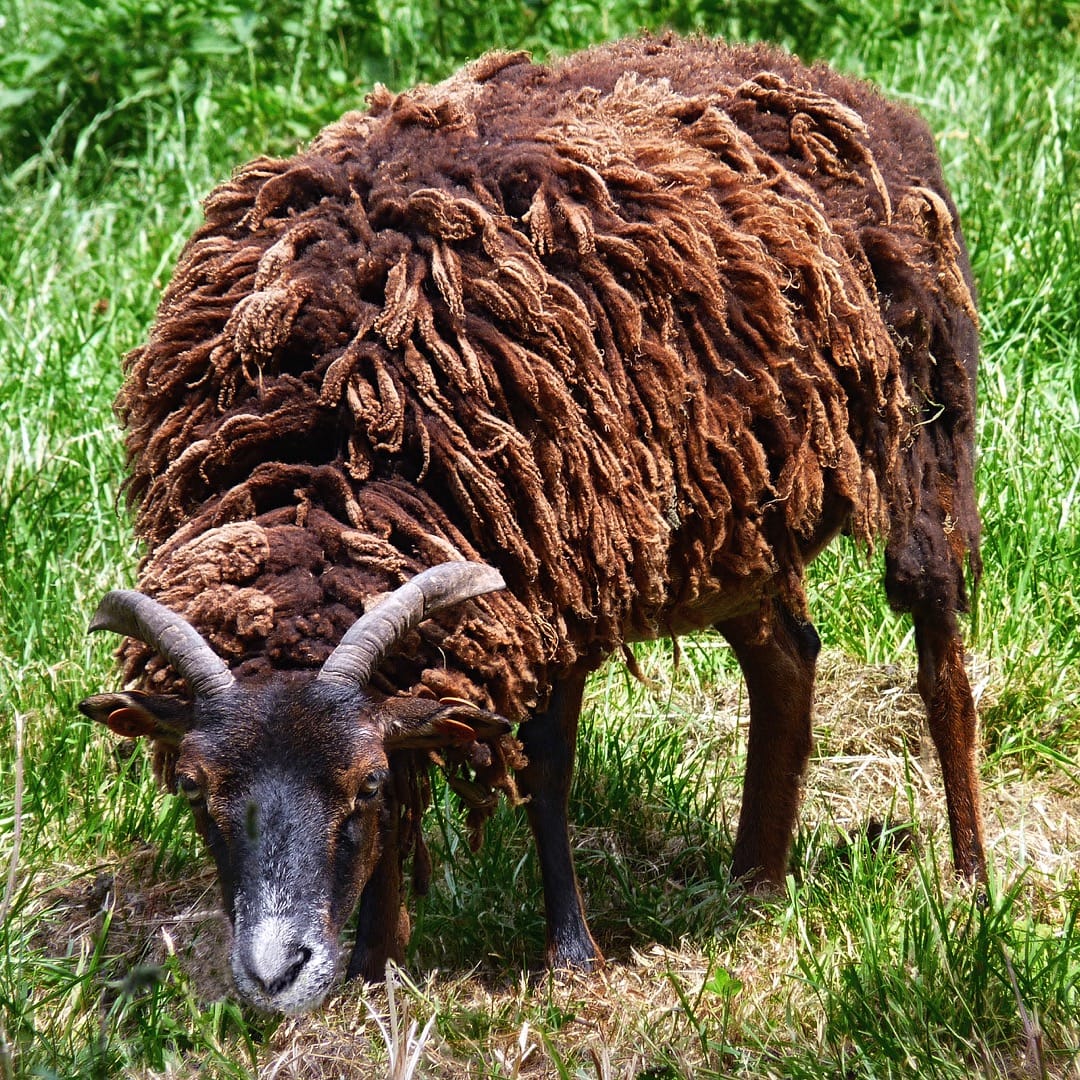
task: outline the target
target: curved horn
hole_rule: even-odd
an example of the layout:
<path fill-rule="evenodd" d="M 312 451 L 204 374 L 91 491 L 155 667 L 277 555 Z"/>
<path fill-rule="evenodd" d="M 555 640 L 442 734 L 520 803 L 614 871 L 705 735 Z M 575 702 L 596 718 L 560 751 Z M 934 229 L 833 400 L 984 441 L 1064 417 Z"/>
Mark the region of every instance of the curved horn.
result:
<path fill-rule="evenodd" d="M 236 683 L 229 669 L 200 634 L 181 616 L 149 597 L 135 590 L 113 590 L 103 597 L 89 625 L 89 632 L 108 630 L 135 638 L 149 645 L 162 655 L 185 680 L 196 697 L 210 697 L 226 691 Z"/>
<path fill-rule="evenodd" d="M 321 669 L 317 680 L 357 686 L 365 686 L 386 655 L 421 621 L 438 610 L 483 594 L 505 588 L 505 582 L 497 570 L 482 563 L 448 562 L 425 570 L 398 588 L 353 624 Z"/>

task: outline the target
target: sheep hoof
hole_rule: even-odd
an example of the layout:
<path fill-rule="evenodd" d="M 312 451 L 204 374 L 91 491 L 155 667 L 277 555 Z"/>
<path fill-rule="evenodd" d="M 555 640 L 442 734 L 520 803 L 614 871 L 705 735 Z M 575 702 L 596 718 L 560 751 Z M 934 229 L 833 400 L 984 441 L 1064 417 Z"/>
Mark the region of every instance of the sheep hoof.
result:
<path fill-rule="evenodd" d="M 387 954 L 385 950 L 358 947 L 352 951 L 346 973 L 346 979 L 350 981 L 358 979 L 367 984 L 380 985 L 386 981 L 386 972 L 387 964 L 392 962 L 400 966 L 403 958 Z"/>
<path fill-rule="evenodd" d="M 578 975 L 589 975 L 606 967 L 605 959 L 590 937 L 585 940 L 563 941 L 557 947 L 549 948 L 547 962 L 548 969 L 557 977 L 568 977 Z"/>

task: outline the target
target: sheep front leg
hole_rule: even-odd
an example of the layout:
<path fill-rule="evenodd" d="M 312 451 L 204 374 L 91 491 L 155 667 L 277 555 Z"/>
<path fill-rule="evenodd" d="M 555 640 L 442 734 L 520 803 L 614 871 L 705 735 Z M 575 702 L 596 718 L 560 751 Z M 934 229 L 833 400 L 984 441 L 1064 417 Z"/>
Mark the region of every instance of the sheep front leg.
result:
<path fill-rule="evenodd" d="M 402 901 L 402 876 L 395 828 L 384 846 L 373 873 L 363 889 L 359 904 L 355 942 L 347 970 L 347 979 L 359 978 L 370 983 L 384 982 L 386 963 L 391 960 L 400 965 L 404 962 L 411 929 L 408 912 Z"/>
<path fill-rule="evenodd" d="M 937 751 L 942 770 L 956 871 L 970 880 L 985 881 L 986 875 L 977 752 L 977 718 L 970 686 L 964 666 L 964 651 L 954 615 L 937 611 L 916 610 L 913 615 L 919 662 L 917 683 L 928 713 L 928 726 Z"/>
<path fill-rule="evenodd" d="M 555 684 L 547 710 L 531 718 L 518 729 L 529 763 L 518 774 L 519 787 L 528 798 L 526 810 L 535 841 L 541 869 L 547 926 L 547 962 L 552 969 L 573 968 L 588 971 L 604 962 L 588 928 L 573 862 L 568 833 L 568 800 L 573 770 L 577 731 L 585 680 L 584 672 Z"/>
<path fill-rule="evenodd" d="M 727 621 L 716 626 L 733 647 L 747 686 L 750 712 L 748 747 L 743 796 L 733 858 L 733 876 L 756 884 L 781 885 L 786 875 L 789 851 L 799 802 L 801 781 L 811 751 L 813 687 L 820 640 L 812 624 L 798 620 L 778 602 L 768 638 L 760 640 L 760 620 L 756 617 Z"/>

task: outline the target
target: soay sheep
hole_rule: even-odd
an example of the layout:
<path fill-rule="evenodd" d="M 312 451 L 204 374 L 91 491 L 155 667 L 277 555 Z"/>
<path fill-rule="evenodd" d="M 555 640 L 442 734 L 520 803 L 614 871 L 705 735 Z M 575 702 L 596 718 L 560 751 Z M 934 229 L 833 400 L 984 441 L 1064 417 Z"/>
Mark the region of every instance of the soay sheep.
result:
<path fill-rule="evenodd" d="M 405 867 L 422 893 L 430 872 L 420 824 L 435 766 L 464 801 L 476 837 L 500 792 L 526 807 L 542 866 L 550 964 L 588 969 L 602 960 L 585 921 L 567 834 L 567 801 L 584 680 L 608 656 L 634 641 L 716 627 L 731 644 L 748 684 L 750 723 L 746 777 L 731 872 L 758 883 L 783 880 L 810 740 L 817 639 L 803 589 L 804 568 L 838 533 L 884 542 L 888 599 L 914 618 L 920 688 L 942 764 L 956 868 L 970 878 L 984 875 L 974 711 L 956 618 L 980 569 L 972 467 L 977 324 L 965 245 L 926 125 L 866 86 L 770 49 L 666 36 L 622 41 L 540 66 L 523 54 L 489 53 L 439 85 L 372 93 L 368 111 L 346 114 L 292 159 L 255 159 L 212 193 L 166 291 L 148 342 L 128 355 L 118 411 L 127 433 L 128 493 L 146 550 L 137 591 L 108 594 L 91 627 L 120 632 L 127 691 L 88 698 L 82 711 L 124 736 L 149 736 L 163 781 L 187 796 L 216 864 L 234 935 L 230 961 L 240 994 L 263 1008 L 299 1012 L 321 1002 L 338 972 L 340 932 L 359 907 L 348 975 L 376 979 L 406 948 Z"/>

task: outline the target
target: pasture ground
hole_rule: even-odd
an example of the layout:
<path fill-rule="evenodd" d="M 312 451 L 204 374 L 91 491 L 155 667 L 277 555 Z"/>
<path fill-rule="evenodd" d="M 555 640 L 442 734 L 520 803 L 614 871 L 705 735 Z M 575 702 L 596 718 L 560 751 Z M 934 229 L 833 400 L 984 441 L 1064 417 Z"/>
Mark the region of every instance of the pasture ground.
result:
<path fill-rule="evenodd" d="M 1080 4 L 1073 0 L 836 0 L 532 1 L 296 0 L 0 0 L 0 1077 L 629 1077 L 1080 1077 L 1080 665 Z M 611 662 L 591 682 L 574 797 L 578 859 L 594 931 L 613 963 L 595 979 L 553 980 L 535 971 L 544 944 L 538 881 L 523 820 L 504 807 L 490 824 L 484 849 L 471 856 L 455 810 L 441 791 L 427 823 L 436 864 L 432 893 L 415 911 L 414 953 L 386 990 L 345 989 L 315 1016 L 281 1021 L 250 1014 L 223 996 L 225 935 L 212 879 L 179 800 L 157 793 L 141 750 L 116 745 L 77 714 L 78 699 L 116 683 L 107 641 L 87 639 L 84 627 L 102 591 L 131 583 L 138 558 L 119 496 L 123 465 L 110 405 L 119 383 L 119 358 L 141 340 L 202 196 L 236 164 L 260 152 L 287 153 L 381 81 L 395 87 L 438 78 L 488 47 L 528 48 L 541 55 L 664 24 L 739 39 L 766 38 L 870 79 L 923 112 L 935 132 L 973 256 L 982 314 L 979 481 L 986 573 L 967 632 L 981 715 L 993 877 L 986 901 L 953 881 L 940 787 L 914 689 L 911 629 L 884 606 L 879 561 L 842 544 L 814 564 L 810 599 L 824 644 L 815 747 L 788 886 L 782 896 L 746 895 L 726 880 L 745 738 L 745 704 L 729 650 L 710 636 L 685 641 L 679 666 L 664 643 L 639 649 L 645 685 Z"/>

